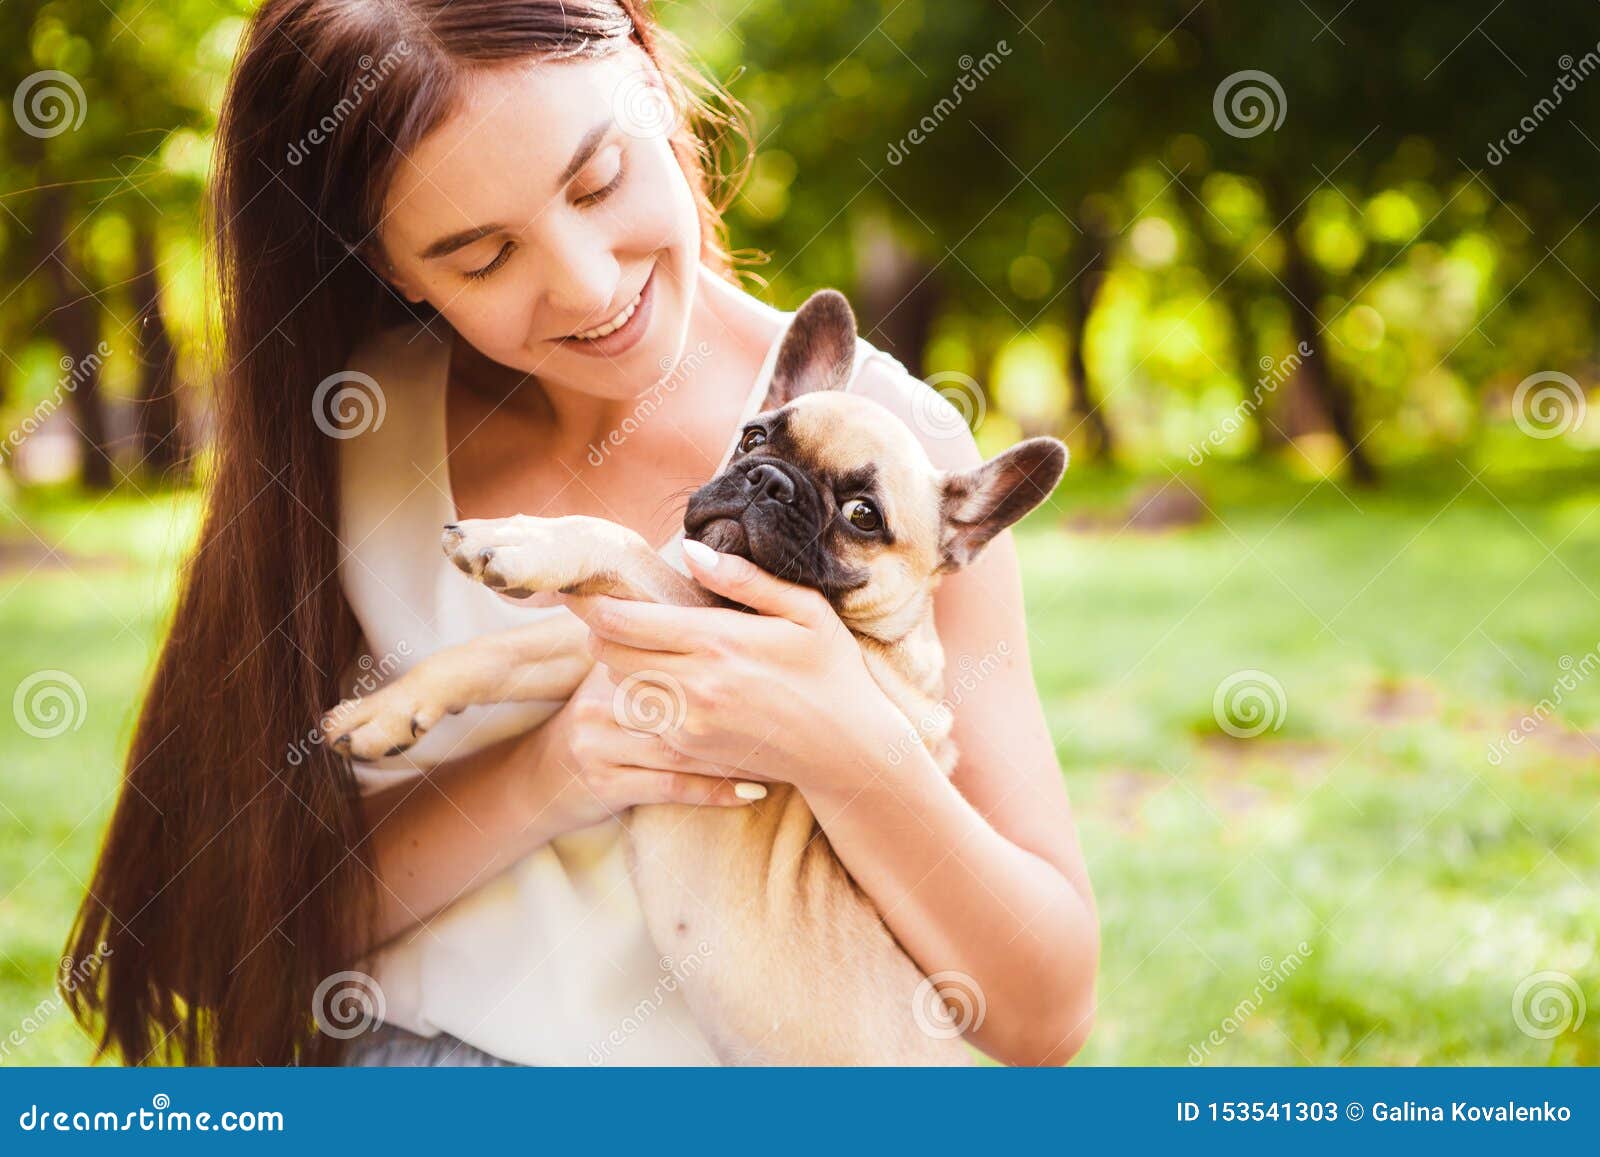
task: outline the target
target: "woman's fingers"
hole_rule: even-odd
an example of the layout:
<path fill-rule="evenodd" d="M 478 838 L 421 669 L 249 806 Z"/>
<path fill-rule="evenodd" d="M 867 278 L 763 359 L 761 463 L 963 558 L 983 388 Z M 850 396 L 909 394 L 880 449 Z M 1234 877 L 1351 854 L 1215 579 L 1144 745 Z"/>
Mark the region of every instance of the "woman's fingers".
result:
<path fill-rule="evenodd" d="M 688 608 L 632 601 L 602 596 L 564 596 L 565 603 L 588 627 L 595 636 L 639 648 L 662 652 L 689 653 L 695 649 L 694 615 L 705 613 L 706 608 Z"/>
<path fill-rule="evenodd" d="M 602 774 L 605 793 L 618 809 L 643 804 L 677 804 L 726 807 L 745 806 L 766 794 L 765 786 L 718 777 L 640 767 L 623 766 L 610 769 Z"/>
<path fill-rule="evenodd" d="M 662 772 L 681 772 L 694 775 L 725 778 L 731 770 L 715 763 L 684 754 L 669 746 L 659 735 L 631 733 L 618 729 L 609 761 L 614 766 L 634 766 Z"/>
<path fill-rule="evenodd" d="M 725 632 L 759 632 L 775 624 L 736 610 L 711 607 L 680 607 L 618 599 L 610 596 L 562 596 L 570 609 L 588 625 L 593 635 L 617 643 L 648 651 L 686 654 L 704 650 L 708 642 L 723 637 Z"/>
<path fill-rule="evenodd" d="M 704 588 L 767 616 L 783 618 L 802 626 L 817 626 L 826 621 L 828 609 L 825 599 L 815 590 L 778 578 L 743 557 L 719 553 L 699 542 L 684 540 L 684 555 L 695 578 Z"/>
<path fill-rule="evenodd" d="M 676 675 L 675 668 L 681 660 L 679 655 L 659 651 L 642 649 L 591 634 L 587 646 L 588 651 L 595 661 L 605 667 L 615 683 L 630 675 L 648 672 L 662 674 L 671 678 Z"/>

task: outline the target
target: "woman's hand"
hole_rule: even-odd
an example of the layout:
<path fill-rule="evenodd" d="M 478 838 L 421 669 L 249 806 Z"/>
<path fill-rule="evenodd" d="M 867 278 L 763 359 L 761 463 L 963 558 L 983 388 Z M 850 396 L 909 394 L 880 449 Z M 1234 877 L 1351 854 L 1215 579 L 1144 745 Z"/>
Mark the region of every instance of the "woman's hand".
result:
<path fill-rule="evenodd" d="M 690 541 L 684 553 L 700 585 L 761 613 L 755 616 L 731 609 L 666 606 L 604 597 L 569 597 L 568 606 L 590 626 L 590 651 L 618 685 L 618 713 L 648 716 L 659 732 L 654 745 L 706 766 L 731 769 L 727 774 L 792 783 L 807 794 L 848 789 L 860 761 L 880 765 L 894 738 L 910 727 L 873 680 L 853 637 L 820 593 L 776 578 L 741 557 L 719 554 Z"/>
<path fill-rule="evenodd" d="M 597 824 L 639 804 L 672 803 L 739 807 L 765 795 L 762 785 L 731 780 L 732 769 L 686 755 L 664 744 L 659 736 L 641 728 L 623 727 L 616 686 L 603 667 L 596 665 L 542 732 L 541 748 L 530 762 L 548 812 L 541 823 L 552 836 Z"/>

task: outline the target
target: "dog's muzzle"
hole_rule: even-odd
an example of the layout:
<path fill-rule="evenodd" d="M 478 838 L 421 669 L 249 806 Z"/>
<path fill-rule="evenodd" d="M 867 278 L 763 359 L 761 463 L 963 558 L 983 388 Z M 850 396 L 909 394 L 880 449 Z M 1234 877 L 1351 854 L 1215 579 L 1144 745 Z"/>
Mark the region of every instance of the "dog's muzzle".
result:
<path fill-rule="evenodd" d="M 817 549 L 823 507 L 814 485 L 801 471 L 780 459 L 770 457 L 742 462 L 729 468 L 698 491 L 688 502 L 684 523 L 686 535 L 723 553 L 737 554 L 793 581 L 807 581 L 807 556 Z"/>

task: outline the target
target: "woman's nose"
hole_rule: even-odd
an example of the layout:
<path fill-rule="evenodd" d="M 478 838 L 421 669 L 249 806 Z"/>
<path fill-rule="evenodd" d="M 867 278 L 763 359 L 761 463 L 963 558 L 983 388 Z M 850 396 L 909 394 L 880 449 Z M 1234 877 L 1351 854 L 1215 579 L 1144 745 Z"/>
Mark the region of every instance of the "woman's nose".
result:
<path fill-rule="evenodd" d="M 602 325 L 627 303 L 616 300 L 624 290 L 619 265 L 608 250 L 599 251 L 581 244 L 570 244 L 561 248 L 547 251 L 544 264 L 545 284 L 545 306 L 557 327 L 565 325 L 567 334 Z"/>

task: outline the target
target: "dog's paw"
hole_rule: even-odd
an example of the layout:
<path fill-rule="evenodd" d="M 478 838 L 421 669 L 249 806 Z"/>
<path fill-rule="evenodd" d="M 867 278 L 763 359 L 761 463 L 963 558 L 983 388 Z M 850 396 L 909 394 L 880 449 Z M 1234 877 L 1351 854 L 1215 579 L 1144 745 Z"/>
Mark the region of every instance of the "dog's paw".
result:
<path fill-rule="evenodd" d="M 359 698 L 344 701 L 323 717 L 321 729 L 324 740 L 335 750 L 357 759 L 367 761 L 400 754 L 417 742 L 447 711 L 443 706 L 425 702 L 402 681 Z"/>
<path fill-rule="evenodd" d="M 452 563 L 465 574 L 494 590 L 513 597 L 525 597 L 562 586 L 560 576 L 549 572 L 551 563 L 560 556 L 553 548 L 556 541 L 553 520 L 520 516 L 506 519 L 469 520 L 445 526 L 441 541 L 442 548 Z"/>

